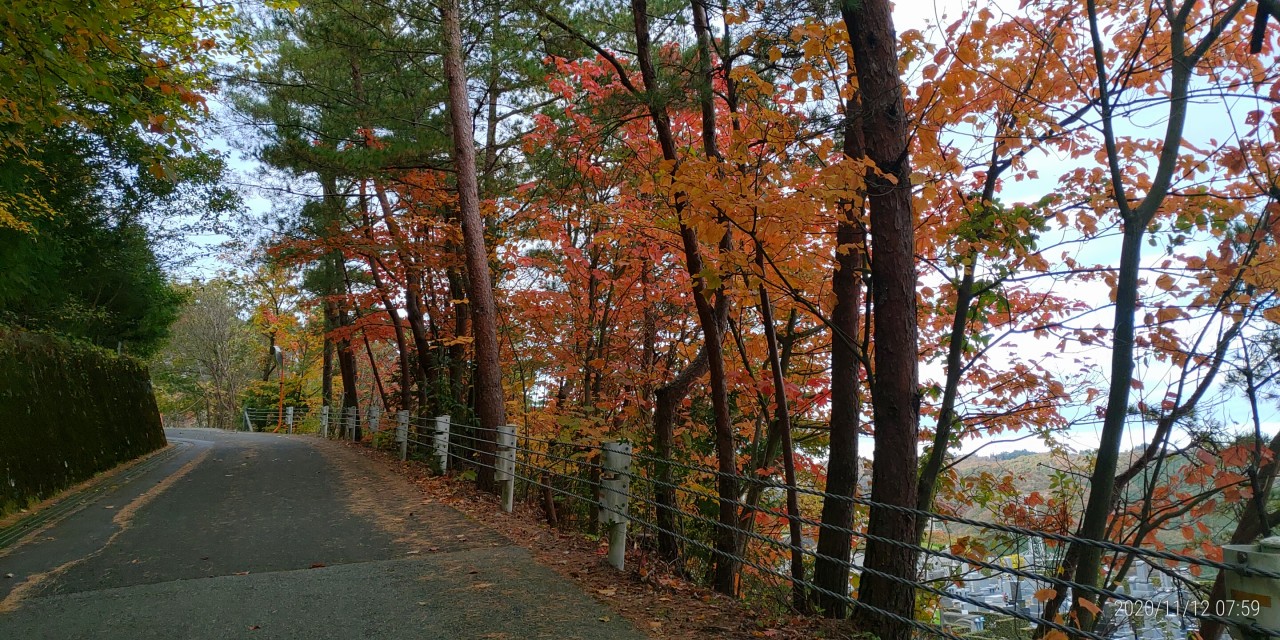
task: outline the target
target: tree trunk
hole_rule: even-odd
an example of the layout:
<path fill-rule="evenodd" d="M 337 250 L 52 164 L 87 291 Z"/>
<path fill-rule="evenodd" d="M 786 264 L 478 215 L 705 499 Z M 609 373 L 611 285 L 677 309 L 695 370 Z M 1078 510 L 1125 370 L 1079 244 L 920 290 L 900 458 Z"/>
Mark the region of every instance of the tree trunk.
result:
<path fill-rule="evenodd" d="M 351 352 L 349 340 L 339 340 L 336 346 L 340 374 L 343 390 L 342 406 L 344 410 L 349 407 L 358 407 L 358 383 L 356 365 L 354 356 Z M 345 319 L 346 312 L 339 310 L 338 314 L 342 320 L 339 326 L 345 326 L 349 323 Z M 355 429 L 355 438 L 359 439 L 359 428 L 355 425 L 347 425 L 347 429 Z M 343 436 L 347 435 L 344 430 Z"/>
<path fill-rule="evenodd" d="M 356 407 L 356 420 L 347 427 L 350 433 L 350 437 L 357 441 L 362 438 L 361 424 L 359 418 L 358 368 L 356 359 L 349 339 L 344 339 L 339 342 L 338 349 L 339 365 L 342 376 L 344 391 L 343 405 L 344 410 L 348 407 Z M 338 313 L 343 327 L 350 326 L 355 323 L 339 302 Z M 348 282 L 346 267 L 344 263 L 339 263 L 337 270 L 341 275 L 344 282 Z M 347 286 L 349 292 L 349 282 Z"/>
<path fill-rule="evenodd" d="M 269 381 L 272 373 L 275 367 L 275 360 L 276 332 L 272 331 L 268 336 L 268 343 L 265 356 L 265 361 L 262 373 L 261 380 L 265 382 Z"/>
<path fill-rule="evenodd" d="M 917 364 L 916 271 L 914 261 L 914 215 L 912 211 L 907 119 L 903 101 L 891 8 L 888 0 L 864 0 L 843 5 L 842 14 L 850 37 L 861 99 L 864 142 L 868 158 L 893 181 L 869 171 L 867 177 L 870 203 L 873 315 L 875 350 L 872 389 L 875 452 L 872 473 L 872 501 L 911 509 L 917 505 L 916 482 L 919 398 Z M 862 577 L 858 600 L 871 607 L 907 618 L 914 618 L 915 588 L 869 572 Z M 870 541 L 866 549 L 865 569 L 912 581 L 917 579 L 917 552 L 886 543 Z M 870 513 L 868 533 L 888 540 L 915 542 L 915 516 L 874 506 Z M 860 609 L 860 626 L 886 640 L 905 640 L 911 637 L 910 625 Z"/>
<path fill-rule="evenodd" d="M 473 327 L 476 368 L 475 392 L 477 413 L 480 423 L 478 484 L 483 490 L 492 491 L 496 488 L 494 474 L 495 430 L 506 422 L 499 355 L 496 309 L 484 235 L 485 226 L 480 212 L 474 143 L 466 74 L 464 66 L 459 0 L 446 0 L 440 7 L 445 40 L 444 68 L 448 90 L 448 106 L 453 144 L 453 163 L 456 169 L 460 217 L 470 289 L 469 297 Z"/>
<path fill-rule="evenodd" d="M 329 307 L 326 303 L 324 316 L 325 334 L 323 338 L 323 347 L 321 380 L 322 388 L 322 406 L 332 406 L 332 399 L 333 387 L 332 383 L 333 361 L 333 341 L 329 338 L 328 333 L 332 327 Z"/>
<path fill-rule="evenodd" d="M 706 352 L 703 348 L 671 382 L 658 388 L 655 393 L 655 406 L 653 418 L 654 438 L 654 456 L 661 460 L 669 460 L 672 455 L 675 422 L 679 405 L 688 394 L 692 386 L 708 369 Z M 655 471 L 654 499 L 656 506 L 659 556 L 663 561 L 674 564 L 680 564 L 680 542 L 676 535 L 678 525 L 676 517 L 679 511 L 671 465 L 658 463 Z"/>
<path fill-rule="evenodd" d="M 379 270 L 381 260 L 371 251 L 365 255 L 377 292 L 394 330 L 394 334 L 400 367 L 400 409 L 412 410 L 413 399 L 412 392 L 412 365 L 403 323 L 392 300 L 392 295 Z M 367 197 L 365 181 L 361 179 L 360 186 L 361 212 L 363 217 L 365 238 L 372 244 L 374 240 L 371 231 L 373 220 L 367 205 Z M 400 257 L 403 265 L 406 258 L 402 252 Z M 388 276 L 395 277 L 388 269 Z M 412 298 L 406 295 L 407 303 Z"/>
<path fill-rule="evenodd" d="M 717 321 L 717 315 L 709 298 L 718 292 L 718 287 L 710 290 L 706 285 L 700 246 L 695 231 L 684 222 L 685 196 L 678 192 L 675 196 L 675 214 L 680 223 L 680 232 L 687 270 L 693 281 L 692 291 L 704 340 L 710 374 L 709 389 L 713 407 L 715 427 L 715 443 L 718 465 L 719 525 L 716 532 L 714 589 L 731 596 L 736 593 L 736 580 L 739 563 L 734 553 L 737 549 L 736 518 L 737 484 L 736 454 L 729 412 L 720 326 Z M 652 64 L 646 0 L 632 0 L 631 5 L 637 43 L 637 58 L 646 90 L 649 111 L 665 160 L 676 163 L 678 156 L 668 114 L 664 105 L 657 102 L 660 98 L 656 72 Z"/>
<path fill-rule="evenodd" d="M 375 387 L 384 409 L 389 411 L 394 404 L 390 402 L 390 400 L 383 383 L 375 357 L 367 333 L 363 332 L 361 334 L 366 353 L 369 363 L 372 377 L 375 383 Z"/>
<path fill-rule="evenodd" d="M 332 319 L 334 328 L 344 328 L 351 323 L 339 295 L 343 290 L 342 282 L 345 278 L 345 259 L 341 252 L 335 251 L 326 256 L 326 287 L 331 299 L 325 301 L 327 315 Z M 349 338 L 343 338 L 333 343 L 333 349 L 336 354 L 343 391 L 342 408 L 358 406 L 358 386 L 357 371 L 354 356 L 351 351 Z M 342 202 L 339 195 L 335 177 L 329 175 L 321 175 L 323 200 L 331 211 L 332 218 L 336 220 L 341 217 Z"/>
<path fill-rule="evenodd" d="M 779 344 L 770 299 L 765 285 L 762 280 L 758 285 L 759 309 L 766 339 L 774 389 L 774 422 L 781 439 L 784 468 L 784 479 L 787 486 L 786 497 L 791 553 L 792 599 L 793 607 L 799 612 L 807 609 L 803 544 L 803 539 L 798 502 L 793 444 L 791 434 L 791 423 L 785 385 L 785 373 L 782 366 Z M 756 241 L 756 265 L 764 273 L 763 247 Z"/>
<path fill-rule="evenodd" d="M 1146 196 L 1136 208 L 1130 205 L 1117 150 L 1102 37 L 1095 0 L 1088 0 L 1087 6 L 1095 66 L 1099 108 L 1111 180 L 1110 188 L 1123 225 L 1120 266 L 1117 276 L 1112 351 L 1108 397 L 1094 469 L 1090 478 L 1089 496 L 1077 535 L 1083 539 L 1101 540 L 1105 538 L 1108 521 L 1112 512 L 1118 454 L 1128 413 L 1128 400 L 1134 365 L 1133 356 L 1141 251 L 1146 228 L 1168 193 L 1179 152 L 1186 115 L 1188 86 L 1195 61 L 1187 58 L 1184 24 L 1179 17 L 1172 17 L 1171 52 L 1173 61 L 1170 84 L 1169 116 L 1158 166 Z M 1069 547 L 1067 557 L 1075 560 L 1074 581 L 1096 587 L 1101 570 L 1101 550 L 1095 546 L 1074 543 Z M 1073 604 L 1080 629 L 1091 629 L 1094 621 L 1091 611 Z M 1062 593 L 1046 604 L 1061 602 Z M 1096 599 L 1084 593 L 1083 598 Z"/>
<path fill-rule="evenodd" d="M 451 298 L 458 301 L 453 304 L 454 318 L 454 334 L 456 338 L 462 338 L 470 335 L 471 329 L 469 305 L 466 301 L 467 278 L 459 269 L 451 268 L 446 271 Z M 448 347 L 448 376 L 451 401 L 463 405 L 469 395 L 466 382 L 467 367 L 465 362 L 466 346 L 463 342 L 456 342 Z"/>
<path fill-rule="evenodd" d="M 866 249 L 865 231 L 854 215 L 861 207 L 848 202 L 838 216 L 836 230 L 836 251 L 832 285 L 835 301 L 831 322 L 832 326 L 830 448 L 825 492 L 842 498 L 824 498 L 817 548 L 819 556 L 815 561 L 814 584 L 826 591 L 843 595 L 848 593 L 853 536 L 839 529 L 852 529 L 855 504 L 849 498 L 856 496 L 858 469 L 858 440 L 861 416 L 858 345 L 862 297 L 861 273 Z M 848 159 L 860 159 L 865 155 L 860 102 L 856 95 L 847 104 L 843 152 Z M 843 599 L 816 591 L 814 598 L 824 616 L 841 619 L 847 615 L 848 603 Z"/>

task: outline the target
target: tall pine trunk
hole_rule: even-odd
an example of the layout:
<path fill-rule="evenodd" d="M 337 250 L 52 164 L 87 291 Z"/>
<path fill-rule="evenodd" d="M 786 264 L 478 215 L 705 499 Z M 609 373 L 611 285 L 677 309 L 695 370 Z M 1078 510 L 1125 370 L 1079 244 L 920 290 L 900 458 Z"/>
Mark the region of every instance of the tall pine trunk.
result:
<path fill-rule="evenodd" d="M 458 0 L 445 0 L 441 6 L 442 25 L 445 38 L 444 68 L 448 90 L 448 107 L 453 145 L 453 162 L 456 171 L 459 211 L 469 285 L 470 314 L 472 319 L 476 365 L 474 397 L 480 428 L 477 446 L 479 450 L 477 480 L 480 488 L 491 491 L 495 489 L 494 472 L 495 430 L 506 422 L 499 356 L 496 309 L 484 235 L 485 227 L 480 209 L 475 147 L 462 43 L 460 5 Z"/>
<path fill-rule="evenodd" d="M 872 501 L 911 509 L 917 505 L 916 482 L 919 398 L 917 364 L 916 271 L 914 261 L 914 214 L 912 209 L 907 120 L 902 93 L 891 8 L 889 0 L 846 1 L 841 9 L 853 52 L 861 102 L 862 129 L 866 155 L 880 171 L 867 173 L 871 234 L 872 317 L 875 347 L 872 387 L 875 450 L 872 471 Z M 914 617 L 915 587 L 892 580 L 889 576 L 912 581 L 917 577 L 917 552 L 885 542 L 868 541 L 864 567 L 883 575 L 864 573 L 860 582 L 859 601 L 871 607 L 908 619 Z M 884 539 L 914 543 L 916 527 L 914 515 L 872 506 L 867 533 Z M 863 629 L 877 634 L 881 640 L 910 639 L 910 625 L 860 608 L 859 620 Z"/>
<path fill-rule="evenodd" d="M 845 596 L 848 592 L 853 537 L 842 529 L 852 529 L 855 504 L 850 499 L 856 495 L 858 468 L 858 438 L 861 416 L 859 381 L 858 342 L 862 300 L 861 274 L 866 248 L 865 232 L 856 216 L 863 205 L 850 202 L 839 214 L 836 227 L 835 263 L 832 278 L 835 303 L 831 320 L 831 340 L 832 348 L 830 440 L 826 493 L 838 497 L 824 499 L 817 548 L 819 556 L 815 561 L 814 584 L 824 591 Z M 859 100 L 855 94 L 846 107 L 843 153 L 848 159 L 860 159 L 865 155 Z M 825 616 L 836 618 L 846 617 L 848 606 L 844 599 L 821 592 L 815 592 L 814 599 Z"/>
<path fill-rule="evenodd" d="M 345 259 L 341 251 L 334 251 L 325 256 L 325 289 L 328 295 L 325 304 L 327 323 L 334 328 L 341 329 L 352 323 L 345 307 L 342 282 L 345 278 Z M 356 365 L 349 338 L 343 338 L 333 342 L 333 350 L 336 357 L 342 386 L 342 398 L 341 405 L 344 410 L 348 407 L 358 407 L 358 382 Z M 334 175 L 321 174 L 323 201 L 326 206 L 328 221 L 334 221 L 341 219 L 344 206 Z M 345 416 L 345 411 L 340 411 L 339 416 Z M 339 433 L 346 437 L 346 431 Z M 357 428 L 352 425 L 345 428 Z"/>

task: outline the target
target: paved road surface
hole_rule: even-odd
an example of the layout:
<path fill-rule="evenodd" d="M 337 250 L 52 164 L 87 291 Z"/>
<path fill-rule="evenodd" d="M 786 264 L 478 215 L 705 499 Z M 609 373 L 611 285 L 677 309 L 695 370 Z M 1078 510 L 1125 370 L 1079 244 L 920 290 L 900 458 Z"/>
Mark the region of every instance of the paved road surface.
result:
<path fill-rule="evenodd" d="M 313 639 L 550 638 L 644 638 L 634 628 L 552 572 L 534 563 L 526 552 L 448 507 L 429 502 L 410 484 L 338 445 L 309 437 L 173 429 L 167 433 L 173 448 L 135 472 L 111 479 L 82 511 L 0 553 L 0 639 L 154 639 L 299 638 Z"/>

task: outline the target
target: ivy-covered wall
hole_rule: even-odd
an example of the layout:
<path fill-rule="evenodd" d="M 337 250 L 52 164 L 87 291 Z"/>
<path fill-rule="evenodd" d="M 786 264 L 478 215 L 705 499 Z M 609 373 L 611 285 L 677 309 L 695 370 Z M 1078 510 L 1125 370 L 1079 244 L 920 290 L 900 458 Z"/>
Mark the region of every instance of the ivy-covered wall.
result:
<path fill-rule="evenodd" d="M 39 501 L 98 473 L 166 445 L 166 439 L 146 368 L 130 358 L 44 334 L 21 332 L 0 327 L 0 515 Z"/>

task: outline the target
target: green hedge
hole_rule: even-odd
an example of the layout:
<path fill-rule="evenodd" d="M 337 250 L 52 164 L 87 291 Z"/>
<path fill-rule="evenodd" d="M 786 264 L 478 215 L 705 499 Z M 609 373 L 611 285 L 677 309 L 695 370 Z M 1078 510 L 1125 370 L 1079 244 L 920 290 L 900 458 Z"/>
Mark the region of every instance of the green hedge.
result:
<path fill-rule="evenodd" d="M 130 358 L 44 334 L 21 332 L 0 327 L 0 515 L 43 500 L 96 474 L 164 446 L 166 441 L 147 369 Z"/>

